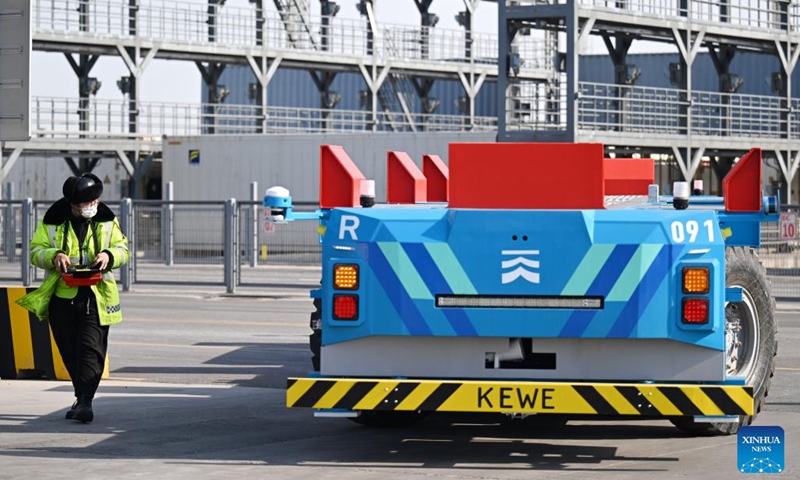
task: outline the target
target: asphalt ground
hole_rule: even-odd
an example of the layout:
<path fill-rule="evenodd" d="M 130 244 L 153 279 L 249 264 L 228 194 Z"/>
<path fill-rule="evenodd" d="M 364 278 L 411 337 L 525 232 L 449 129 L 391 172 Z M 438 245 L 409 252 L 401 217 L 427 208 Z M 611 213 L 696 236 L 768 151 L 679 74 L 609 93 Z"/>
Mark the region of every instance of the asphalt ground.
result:
<path fill-rule="evenodd" d="M 95 422 L 84 425 L 62 418 L 73 399 L 69 382 L 33 380 L 0 380 L 0 479 L 62 479 L 189 479 L 266 478 L 271 479 L 340 478 L 393 480 L 416 478 L 517 479 L 574 478 L 643 479 L 670 478 L 715 479 L 737 477 L 737 437 L 689 437 L 665 421 L 572 421 L 560 429 L 539 428 L 533 418 L 518 420 L 489 417 L 431 415 L 411 428 L 380 430 L 359 426 L 345 419 L 315 418 L 309 410 L 285 408 L 285 378 L 305 375 L 310 368 L 308 316 L 312 308 L 305 285 L 319 276 L 315 269 L 285 269 L 261 283 L 277 285 L 239 288 L 234 296 L 221 293 L 218 285 L 173 284 L 156 281 L 138 286 L 122 295 L 124 322 L 112 328 L 110 338 L 110 379 L 102 382 L 95 403 Z M 800 334 L 800 304 L 780 303 L 778 366 L 767 405 L 755 424 L 781 426 L 785 432 L 786 465 L 781 478 L 800 478 Z"/>

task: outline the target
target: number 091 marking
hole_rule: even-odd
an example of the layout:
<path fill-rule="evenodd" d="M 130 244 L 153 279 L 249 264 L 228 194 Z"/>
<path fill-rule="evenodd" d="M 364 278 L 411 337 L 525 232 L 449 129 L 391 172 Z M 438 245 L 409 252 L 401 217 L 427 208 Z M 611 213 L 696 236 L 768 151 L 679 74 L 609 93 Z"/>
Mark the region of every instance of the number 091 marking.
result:
<path fill-rule="evenodd" d="M 675 243 L 692 243 L 696 242 L 700 229 L 698 222 L 693 220 L 685 222 L 677 221 L 671 223 L 671 230 L 672 238 Z M 714 242 L 714 226 L 712 220 L 707 220 L 702 223 L 707 233 L 707 242 Z M 705 239 L 701 239 L 701 241 L 705 241 Z"/>

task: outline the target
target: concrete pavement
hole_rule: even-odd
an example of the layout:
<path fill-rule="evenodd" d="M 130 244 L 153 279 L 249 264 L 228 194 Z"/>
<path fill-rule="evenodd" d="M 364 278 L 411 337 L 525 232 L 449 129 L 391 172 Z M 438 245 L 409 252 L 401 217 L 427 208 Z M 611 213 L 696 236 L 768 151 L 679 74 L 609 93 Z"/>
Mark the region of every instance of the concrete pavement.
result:
<path fill-rule="evenodd" d="M 274 479 L 333 478 L 397 480 L 418 476 L 437 478 L 504 479 L 586 478 L 643 479 L 687 477 L 710 480 L 736 475 L 736 436 L 688 438 L 664 421 L 600 422 L 573 422 L 557 431 L 532 431 L 525 423 L 461 422 L 430 417 L 411 429 L 375 430 L 358 426 L 343 419 L 314 419 L 308 410 L 285 410 L 282 390 L 204 385 L 199 386 L 108 380 L 95 402 L 96 420 L 87 425 L 62 418 L 71 401 L 71 387 L 65 382 L 31 381 L 0 382 L 0 479 L 36 478 L 125 479 L 155 478 L 173 480 L 265 478 Z M 759 425 L 781 425 L 785 431 L 787 469 L 779 478 L 800 478 L 800 414 L 766 410 L 759 418 Z"/>
<path fill-rule="evenodd" d="M 226 478 L 400 480 L 411 478 L 528 479 L 592 478 L 643 480 L 663 478 L 693 478 L 708 480 L 737 476 L 736 437 L 688 437 L 664 421 L 570 422 L 565 428 L 551 431 L 537 429 L 528 421 L 502 422 L 492 419 L 429 417 L 411 429 L 379 430 L 363 428 L 343 419 L 315 419 L 310 410 L 285 408 L 284 377 L 304 374 L 308 367 L 308 317 L 307 286 L 301 285 L 319 272 L 274 272 L 286 285 L 275 286 L 269 277 L 228 297 L 219 285 L 143 283 L 122 295 L 127 319 L 113 331 L 111 380 L 103 381 L 95 402 L 96 421 L 87 425 L 62 418 L 73 399 L 69 382 L 29 380 L 0 380 L 0 480 L 25 478 L 136 479 L 197 480 Z M 800 337 L 800 319 L 793 304 L 781 303 L 778 368 L 766 409 L 758 418 L 757 425 L 779 425 L 785 430 L 786 470 L 779 478 L 800 478 L 800 357 L 794 347 Z"/>

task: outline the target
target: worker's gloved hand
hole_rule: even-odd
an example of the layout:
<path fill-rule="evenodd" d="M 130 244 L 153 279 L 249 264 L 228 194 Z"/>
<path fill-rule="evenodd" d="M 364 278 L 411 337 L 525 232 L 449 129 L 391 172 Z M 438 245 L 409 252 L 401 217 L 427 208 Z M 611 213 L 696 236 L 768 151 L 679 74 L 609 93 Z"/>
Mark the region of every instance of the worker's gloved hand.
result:
<path fill-rule="evenodd" d="M 63 273 L 67 273 L 68 270 L 71 264 L 69 257 L 65 254 L 61 252 L 56 254 L 54 260 L 54 264 L 58 272 Z"/>
<path fill-rule="evenodd" d="M 97 268 L 101 271 L 106 271 L 110 260 L 108 254 L 104 252 L 99 252 L 95 257 L 91 265 L 89 265 L 93 268 Z"/>

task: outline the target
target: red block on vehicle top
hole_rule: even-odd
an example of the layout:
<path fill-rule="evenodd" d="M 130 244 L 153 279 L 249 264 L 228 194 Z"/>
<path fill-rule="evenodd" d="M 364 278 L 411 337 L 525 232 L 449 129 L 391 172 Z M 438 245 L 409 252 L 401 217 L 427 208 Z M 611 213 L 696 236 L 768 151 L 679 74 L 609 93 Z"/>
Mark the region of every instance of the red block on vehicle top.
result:
<path fill-rule="evenodd" d="M 450 208 L 529 209 L 604 209 L 603 144 L 535 143 L 451 143 L 449 151 L 450 186 Z"/>

